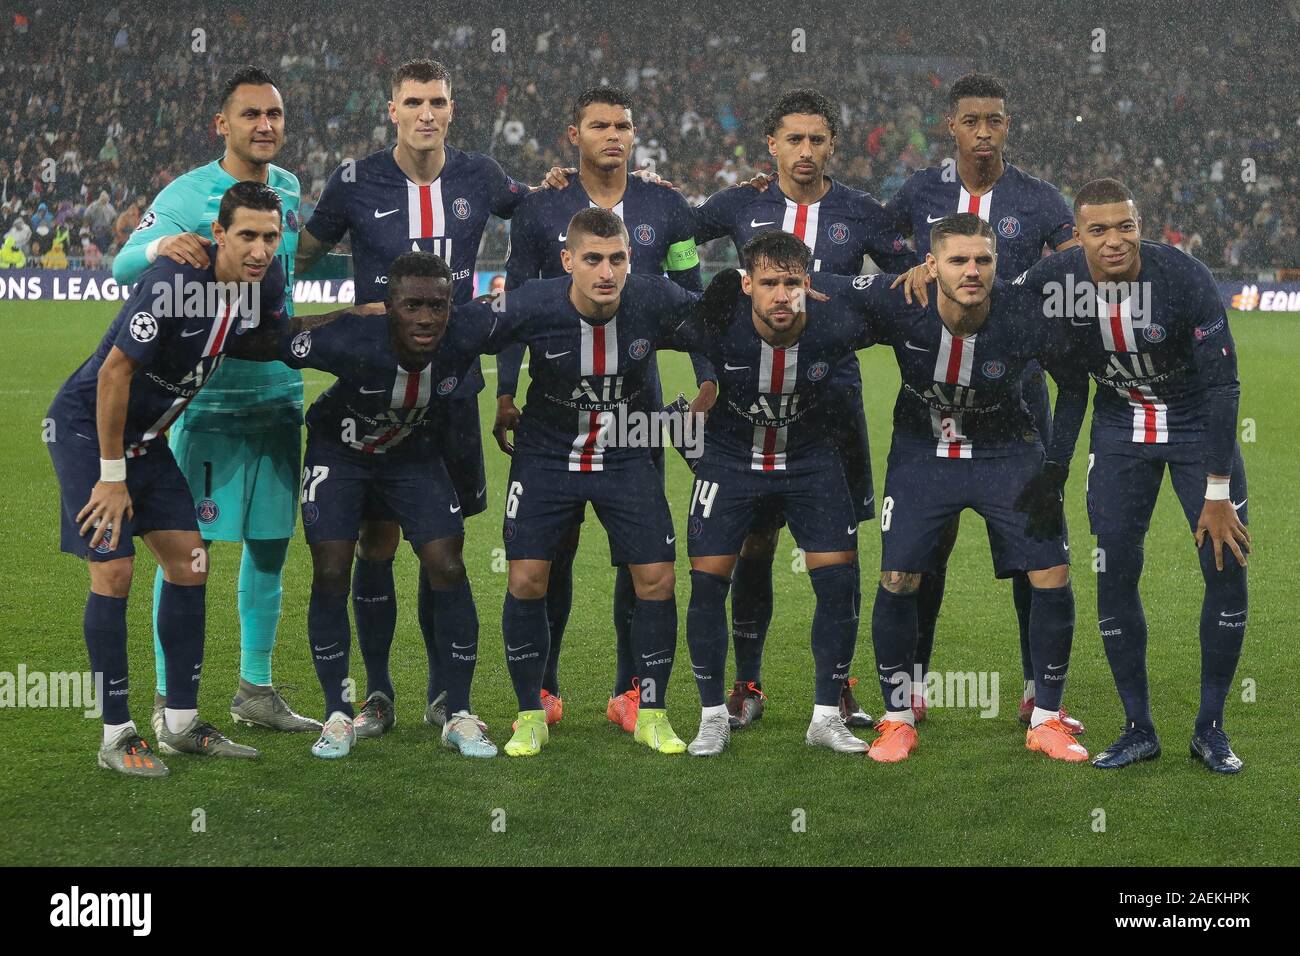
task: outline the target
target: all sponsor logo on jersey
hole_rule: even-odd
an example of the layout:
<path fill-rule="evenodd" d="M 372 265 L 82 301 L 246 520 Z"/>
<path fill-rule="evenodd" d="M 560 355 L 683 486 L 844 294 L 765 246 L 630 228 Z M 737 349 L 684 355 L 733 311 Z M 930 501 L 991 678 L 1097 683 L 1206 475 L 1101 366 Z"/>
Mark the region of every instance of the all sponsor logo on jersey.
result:
<path fill-rule="evenodd" d="M 1150 343 L 1157 344 L 1163 341 L 1166 336 L 1166 332 L 1163 326 L 1156 324 L 1152 324 L 1143 329 L 1143 337 Z"/>
<path fill-rule="evenodd" d="M 651 245 L 655 240 L 655 231 L 649 224 L 643 223 L 637 226 L 634 231 L 634 236 L 637 242 L 643 245 Z"/>
<path fill-rule="evenodd" d="M 216 520 L 220 513 L 219 507 L 215 501 L 208 497 L 206 497 L 196 504 L 196 514 L 198 521 L 205 524 L 209 524 Z"/>
<path fill-rule="evenodd" d="M 650 349 L 650 343 L 648 339 L 640 338 L 632 342 L 629 347 L 628 352 L 629 356 L 634 360 L 640 361 L 645 358 Z"/>
<path fill-rule="evenodd" d="M 445 396 L 451 393 L 456 387 L 459 379 L 455 376 L 450 376 L 440 381 L 437 387 L 437 391 L 440 396 Z"/>
<path fill-rule="evenodd" d="M 808 379 L 813 382 L 820 381 L 827 373 L 830 367 L 828 363 L 824 361 L 818 361 L 811 364 L 808 370 L 807 375 Z"/>
<path fill-rule="evenodd" d="M 304 525 L 309 526 L 313 525 L 319 519 L 319 507 L 313 502 L 306 502 L 302 504 L 302 515 Z"/>
<path fill-rule="evenodd" d="M 839 244 L 844 244 L 850 239 L 850 230 L 846 224 L 839 222 L 834 222 L 828 228 L 827 233 L 832 242 Z"/>
<path fill-rule="evenodd" d="M 1018 219 L 1012 216 L 1008 216 L 1001 219 L 998 224 L 998 233 L 1003 237 L 1009 239 L 1017 237 L 1021 231 L 1021 225 Z"/>
<path fill-rule="evenodd" d="M 985 362 L 982 366 L 982 371 L 985 377 L 992 379 L 1001 378 L 1005 373 L 1007 369 L 1006 365 L 1002 361 L 994 359 Z"/>
<path fill-rule="evenodd" d="M 135 231 L 140 231 L 148 229 L 155 224 L 157 218 L 155 212 L 151 210 L 142 216 L 137 226 Z"/>
<path fill-rule="evenodd" d="M 157 320 L 149 312 L 138 312 L 130 318 L 129 329 L 131 337 L 141 343 L 146 343 L 154 339 L 158 332 Z"/>
<path fill-rule="evenodd" d="M 455 216 L 462 220 L 468 219 L 470 214 L 470 205 L 467 199 L 463 197 L 459 197 L 452 202 L 452 210 Z"/>
<path fill-rule="evenodd" d="M 311 347 L 311 335 L 310 331 L 302 331 L 292 340 L 290 348 L 293 355 L 299 358 L 304 358 L 310 353 Z"/>

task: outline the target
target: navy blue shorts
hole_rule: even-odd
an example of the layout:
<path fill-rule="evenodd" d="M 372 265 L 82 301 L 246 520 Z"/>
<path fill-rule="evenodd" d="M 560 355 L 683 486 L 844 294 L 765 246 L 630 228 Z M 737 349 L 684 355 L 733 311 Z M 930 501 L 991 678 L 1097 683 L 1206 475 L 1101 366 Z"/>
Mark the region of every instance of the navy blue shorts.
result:
<path fill-rule="evenodd" d="M 100 474 L 100 453 L 96 439 L 79 436 L 71 427 L 55 419 L 54 426 L 57 440 L 47 443 L 60 489 L 60 547 L 63 552 L 94 561 L 104 561 L 135 555 L 134 537 L 154 531 L 177 530 L 198 531 L 194 502 L 189 486 L 165 440 L 161 438 L 152 441 L 146 454 L 127 460 L 127 487 L 132 503 L 133 517 L 124 516 L 120 527 L 112 529 L 93 551 L 88 546 L 90 535 L 81 536 L 76 516 L 87 503 Z M 108 550 L 108 538 L 115 535 L 119 542 L 115 551 Z"/>
<path fill-rule="evenodd" d="M 798 546 L 808 553 L 856 551 L 858 521 L 838 455 L 830 451 L 787 462 L 787 470 L 767 472 L 751 470 L 749 461 L 706 452 L 696 470 L 688 518 L 688 553 L 692 557 L 738 554 L 745 537 L 753 528 L 757 514 L 780 513 L 788 524 Z"/>
<path fill-rule="evenodd" d="M 1167 465 L 1174 490 L 1194 533 L 1203 507 L 1206 479 L 1203 443 L 1147 444 L 1094 438 L 1090 449 L 1087 480 L 1087 504 L 1092 534 L 1146 534 Z M 1229 496 L 1243 524 L 1248 523 L 1246 474 L 1239 445 L 1234 448 Z"/>
<path fill-rule="evenodd" d="M 461 517 L 469 517 L 484 512 L 487 507 L 487 484 L 477 395 L 463 399 L 453 398 L 443 402 L 439 413 L 441 420 L 434 429 L 438 450 L 463 509 Z"/>
<path fill-rule="evenodd" d="M 835 403 L 831 415 L 837 426 L 831 433 L 831 440 L 840 458 L 842 470 L 849 489 L 856 519 L 860 523 L 872 520 L 876 514 L 874 484 L 872 475 L 868 431 L 860 384 L 857 388 L 840 390 L 833 393 L 831 400 Z M 750 533 L 766 535 L 777 530 L 785 524 L 785 516 L 776 506 L 757 509 Z"/>
<path fill-rule="evenodd" d="M 590 502 L 609 539 L 612 564 L 648 564 L 675 561 L 675 533 L 664 490 L 662 474 L 648 455 L 606 462 L 602 471 L 569 472 L 567 459 L 553 459 L 532 455 L 515 454 L 511 464 L 502 534 L 508 560 L 552 560 L 556 550 Z"/>
<path fill-rule="evenodd" d="M 1036 571 L 1069 564 L 1068 535 L 1049 541 L 1035 541 L 1026 534 L 1027 515 L 1011 508 L 1018 493 L 1043 464 L 1046 457 L 1040 444 L 1026 445 L 1024 452 L 1001 458 L 952 459 L 934 455 L 933 444 L 921 447 L 895 445 L 891 447 L 880 515 L 883 571 L 926 572 L 938 570 L 937 546 L 942 532 L 963 509 L 970 508 L 985 519 L 996 577 L 1005 578 L 1018 571 Z"/>
<path fill-rule="evenodd" d="M 1050 447 L 1052 432 L 1052 416 L 1048 391 L 1045 375 L 1037 361 L 1029 361 L 1022 374 L 1022 392 L 1024 400 L 1029 409 L 1041 440 L 1045 448 Z"/>
<path fill-rule="evenodd" d="M 300 494 L 300 504 L 304 533 L 308 543 L 357 540 L 362 520 L 397 521 L 411 546 L 417 548 L 430 541 L 463 535 L 463 510 L 442 460 L 435 453 L 417 456 L 388 454 L 364 456 L 342 452 L 325 441 L 315 441 L 308 435 Z"/>

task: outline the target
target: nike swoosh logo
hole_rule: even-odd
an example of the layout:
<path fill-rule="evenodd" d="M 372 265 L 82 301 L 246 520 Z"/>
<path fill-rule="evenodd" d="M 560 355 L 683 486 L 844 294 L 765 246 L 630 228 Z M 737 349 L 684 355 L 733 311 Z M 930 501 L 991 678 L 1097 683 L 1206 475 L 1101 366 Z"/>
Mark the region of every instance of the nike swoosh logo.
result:
<path fill-rule="evenodd" d="M 932 224 L 946 218 L 945 216 L 932 217 L 927 214 L 927 224 Z"/>
<path fill-rule="evenodd" d="M 474 647 L 474 644 L 460 645 L 453 642 L 451 646 L 454 649 L 468 649 Z"/>
<path fill-rule="evenodd" d="M 757 228 L 761 226 L 775 224 L 775 221 L 770 221 L 760 222 L 751 220 L 750 228 Z"/>
<path fill-rule="evenodd" d="M 850 667 L 851 661 L 850 662 L 838 663 L 835 665 L 836 669 L 840 669 Z"/>
<path fill-rule="evenodd" d="M 453 507 L 450 507 L 450 513 L 457 513 L 461 510 L 461 506 L 459 504 Z"/>
<path fill-rule="evenodd" d="M 911 343 L 910 340 L 905 340 L 905 347 L 912 350 L 927 352 L 930 350 L 924 347 L 916 346 Z"/>
<path fill-rule="evenodd" d="M 1060 665 L 1047 665 L 1047 670 L 1057 670 L 1063 668 L 1067 666 L 1065 663 Z"/>
<path fill-rule="evenodd" d="M 374 218 L 379 219 L 383 218 L 399 211 L 400 210 L 396 208 L 382 213 L 378 210 L 374 210 Z"/>
<path fill-rule="evenodd" d="M 848 529 L 847 534 L 852 535 L 856 534 L 858 530 L 858 526 L 856 525 Z"/>
<path fill-rule="evenodd" d="M 201 661 L 199 664 L 194 665 L 193 669 L 196 670 L 200 669 L 202 665 Z"/>
<path fill-rule="evenodd" d="M 656 656 L 667 652 L 670 648 L 664 648 L 662 650 L 648 654 L 642 654 L 641 656 L 643 660 L 647 660 L 652 658 Z"/>
<path fill-rule="evenodd" d="M 1248 499 L 1243 499 L 1243 501 L 1239 503 L 1231 503 L 1235 511 L 1239 511 L 1247 502 Z"/>
<path fill-rule="evenodd" d="M 110 680 L 109 683 L 112 687 L 125 681 L 127 679 L 125 678 L 114 680 Z"/>
<path fill-rule="evenodd" d="M 481 497 L 485 494 L 486 490 L 486 484 L 475 492 L 475 498 Z"/>
<path fill-rule="evenodd" d="M 1084 327 L 1088 327 L 1094 324 L 1090 321 L 1086 321 L 1080 322 L 1071 317 L 1071 323 L 1073 326 Z"/>
<path fill-rule="evenodd" d="M 317 646 L 313 645 L 313 649 L 317 651 L 322 651 L 327 650 L 335 646 L 337 646 L 338 642 L 335 642 L 330 645 L 324 646 Z"/>
<path fill-rule="evenodd" d="M 507 644 L 507 651 L 512 652 L 520 650 L 525 649 L 532 646 L 530 642 L 523 645 L 515 646 L 513 647 Z"/>
<path fill-rule="evenodd" d="M 1098 622 L 1099 625 L 1107 622 L 1114 619 L 1114 615 L 1100 620 Z"/>
<path fill-rule="evenodd" d="M 558 240 L 561 242 L 567 241 L 567 231 L 566 233 L 562 233 L 558 236 Z"/>
<path fill-rule="evenodd" d="M 900 664 L 887 666 L 882 665 L 878 665 L 878 669 L 883 672 L 887 672 L 896 669 L 901 666 L 901 661 Z"/>
<path fill-rule="evenodd" d="M 545 357 L 548 359 L 557 359 L 566 355 L 570 354 L 572 350 L 566 350 L 566 351 L 558 353 L 553 354 L 546 350 Z"/>
<path fill-rule="evenodd" d="M 751 368 L 750 366 L 732 366 L 729 364 L 724 362 L 724 370 L 728 371 L 732 371 L 745 370 Z"/>
<path fill-rule="evenodd" d="M 1221 612 L 1220 616 L 1223 618 L 1229 618 L 1243 615 L 1247 613 L 1245 609 L 1237 612 L 1227 613 L 1229 612 Z"/>
<path fill-rule="evenodd" d="M 201 329 L 189 330 L 185 330 L 181 332 L 181 337 L 191 337 L 203 333 L 205 329 L 199 328 Z"/>
<path fill-rule="evenodd" d="M 389 390 L 381 388 L 379 389 L 374 389 L 360 388 L 359 391 L 360 394 L 381 394 L 386 392 Z"/>

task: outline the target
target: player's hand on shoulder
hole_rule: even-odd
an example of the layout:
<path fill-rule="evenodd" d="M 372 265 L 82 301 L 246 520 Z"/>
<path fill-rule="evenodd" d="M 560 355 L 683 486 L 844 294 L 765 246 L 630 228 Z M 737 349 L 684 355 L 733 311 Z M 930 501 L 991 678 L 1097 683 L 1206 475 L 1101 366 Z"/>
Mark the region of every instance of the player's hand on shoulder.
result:
<path fill-rule="evenodd" d="M 909 271 L 898 276 L 891 285 L 890 289 L 897 288 L 901 283 L 903 287 L 905 300 L 910 306 L 914 301 L 922 307 L 928 306 L 929 299 L 928 284 L 933 281 L 925 262 L 912 267 Z"/>
<path fill-rule="evenodd" d="M 534 191 L 541 189 L 563 189 L 568 186 L 570 177 L 576 176 L 578 172 L 577 168 L 553 166 L 546 175 L 540 187 L 529 187 Z"/>
<path fill-rule="evenodd" d="M 673 183 L 663 178 L 656 173 L 653 168 L 647 167 L 631 171 L 631 174 L 646 183 L 663 186 L 669 188 L 675 188 Z"/>
<path fill-rule="evenodd" d="M 165 256 L 180 264 L 187 264 L 197 268 L 206 268 L 210 263 L 208 249 L 211 245 L 211 240 L 195 233 L 182 233 L 162 238 L 157 248 L 157 256 Z"/>
<path fill-rule="evenodd" d="M 354 314 L 363 315 L 385 315 L 387 312 L 387 305 L 385 301 L 379 301 L 356 306 L 351 310 Z"/>
<path fill-rule="evenodd" d="M 778 174 L 774 173 L 770 176 L 760 172 L 756 174 L 748 180 L 737 185 L 751 187 L 760 192 L 765 192 L 770 184 L 776 182 L 778 178 Z"/>
<path fill-rule="evenodd" d="M 1225 498 L 1217 500 L 1205 499 L 1194 538 L 1198 548 L 1202 547 L 1207 537 L 1211 540 L 1214 549 L 1216 569 L 1220 571 L 1224 569 L 1224 548 L 1229 548 L 1241 568 L 1247 565 L 1246 555 L 1251 552 L 1249 531 L 1241 521 L 1237 511 L 1230 499 Z"/>
<path fill-rule="evenodd" d="M 133 505 L 125 481 L 98 481 L 94 486 L 89 500 L 77 515 L 77 521 L 81 522 L 79 532 L 83 536 L 93 531 L 88 546 L 93 549 L 99 545 L 108 530 L 121 528 L 124 516 L 133 518 Z M 109 550 L 116 550 L 120 537 L 114 533 L 109 543 Z"/>
<path fill-rule="evenodd" d="M 716 381 L 707 380 L 700 383 L 697 395 L 690 403 L 689 409 L 692 414 L 703 414 L 707 420 L 707 415 L 716 402 L 718 395 L 718 387 Z"/>
<path fill-rule="evenodd" d="M 507 455 L 513 455 L 514 444 L 507 438 L 507 433 L 513 433 L 516 428 L 521 417 L 521 413 L 515 404 L 512 395 L 503 395 L 498 397 L 497 411 L 493 429 L 493 435 L 500 449 Z"/>

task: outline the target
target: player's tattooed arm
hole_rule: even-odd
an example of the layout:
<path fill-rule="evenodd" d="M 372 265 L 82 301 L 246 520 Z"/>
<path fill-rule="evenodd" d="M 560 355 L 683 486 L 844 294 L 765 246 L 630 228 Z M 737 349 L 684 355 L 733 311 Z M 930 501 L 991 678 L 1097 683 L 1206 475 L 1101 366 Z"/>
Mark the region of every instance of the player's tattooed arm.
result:
<path fill-rule="evenodd" d="M 316 238 L 307 227 L 299 231 L 299 238 L 294 261 L 294 274 L 300 277 L 304 276 L 333 248 L 333 244 L 327 244 Z"/>
<path fill-rule="evenodd" d="M 101 459 L 108 461 L 124 460 L 124 436 L 131 381 L 141 364 L 114 345 L 104 362 L 97 377 L 96 426 Z M 94 486 L 89 500 L 76 516 L 83 536 L 94 529 L 89 544 L 92 549 L 98 546 L 106 531 L 121 526 L 123 516 L 133 517 L 133 508 L 126 481 L 105 481 L 101 479 Z M 116 550 L 119 536 L 114 535 L 109 543 L 110 550 Z"/>

